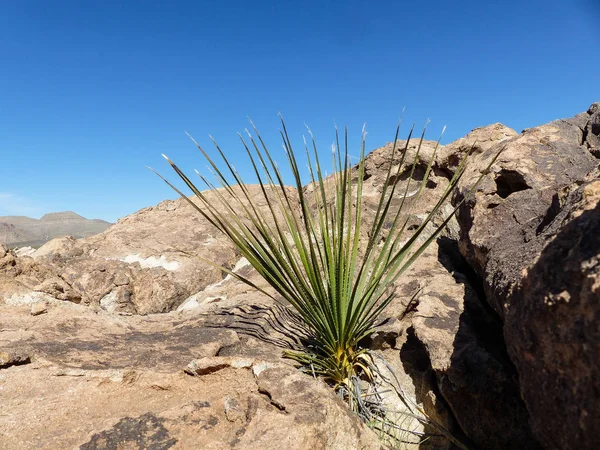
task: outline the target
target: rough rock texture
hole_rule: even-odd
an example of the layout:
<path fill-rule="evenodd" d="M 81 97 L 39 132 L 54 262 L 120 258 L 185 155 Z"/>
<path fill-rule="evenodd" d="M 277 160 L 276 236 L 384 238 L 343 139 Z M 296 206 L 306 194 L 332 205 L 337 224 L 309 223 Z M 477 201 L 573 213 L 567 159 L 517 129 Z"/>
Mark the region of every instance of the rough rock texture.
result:
<path fill-rule="evenodd" d="M 54 238 L 68 236 L 72 236 L 76 238 L 88 237 L 106 230 L 111 224 L 105 221 L 96 219 L 87 219 L 73 212 L 48 213 L 39 220 L 22 216 L 0 216 L 0 241 L 12 247 L 29 246 L 39 246 Z"/>
<path fill-rule="evenodd" d="M 206 258 L 260 282 L 256 273 L 185 200 L 164 202 L 123 219 L 104 233 L 81 240 L 66 238 L 51 241 L 28 257 L 0 247 L 0 387 L 11 416 L 0 415 L 0 434 L 10 439 L 8 448 L 258 448 L 378 448 L 380 444 L 323 385 L 295 371 L 281 355 L 282 349 L 299 344 L 299 336 L 281 325 L 290 317 L 271 300 L 198 258 Z M 436 142 L 424 141 L 415 178 L 404 166 L 392 181 L 399 188 L 391 209 L 398 208 L 406 191 L 408 235 L 423 222 L 466 152 L 473 150 L 472 162 L 461 187 L 463 193 L 501 148 L 503 152 L 493 170 L 440 239 L 427 250 L 396 286 L 398 296 L 383 314 L 379 328 L 362 343 L 379 352 L 394 371 L 403 395 L 472 449 L 596 448 L 598 423 L 599 323 L 598 164 L 599 105 L 593 105 L 587 113 L 525 131 L 520 135 L 499 123 L 478 129 L 438 151 L 422 201 L 416 202 L 410 184 L 425 170 Z M 390 143 L 367 156 L 364 189 L 365 225 L 374 211 L 390 156 Z M 447 439 L 436 438 L 414 448 L 452 449 Z M 390 408 L 404 410 L 392 388 L 383 400 Z M 413 431 L 438 433 L 431 427 L 405 422 Z M 434 224 L 453 209 L 448 202 Z M 409 161 L 414 157 L 416 142 L 409 143 Z M 314 185 L 303 188 L 310 202 Z M 331 195 L 331 180 L 326 180 L 326 189 Z"/>
<path fill-rule="evenodd" d="M 239 348 L 246 346 L 248 355 L 254 353 L 250 337 L 238 336 L 235 331 L 204 326 L 204 316 L 183 322 L 178 314 L 142 317 L 126 317 L 94 312 L 83 306 L 53 301 L 46 315 L 31 317 L 27 307 L 0 306 L 0 389 L 2 396 L 0 431 L 2 449 L 61 449 L 70 448 L 114 450 L 123 448 L 176 449 L 202 448 L 279 449 L 379 449 L 381 445 L 374 433 L 364 426 L 326 386 L 280 361 L 278 348 L 262 342 L 258 345 L 271 350 L 245 357 L 215 356 L 222 350 L 237 344 Z"/>
<path fill-rule="evenodd" d="M 529 428 L 527 412 L 520 396 L 516 371 L 507 354 L 502 337 L 502 327 L 500 321 L 482 302 L 480 287 L 469 279 L 472 275 L 459 253 L 455 242 L 447 238 L 440 240 L 435 254 L 430 250 L 418 261 L 404 279 L 413 283 L 418 281 L 423 288 L 417 304 L 404 321 L 409 327 L 400 339 L 399 358 L 406 372 L 412 375 L 414 383 L 429 385 L 430 393 L 419 396 L 426 406 L 433 393 L 439 398 L 434 403 L 442 403 L 451 411 L 450 415 L 459 426 L 450 429 L 461 430 L 476 448 L 487 449 L 525 448 L 534 449 L 539 447 Z"/>
<path fill-rule="evenodd" d="M 166 201 L 126 217 L 103 233 L 81 240 L 66 237 L 50 241 L 32 254 L 32 258 L 20 258 L 17 262 L 12 255 L 4 264 L 14 266 L 10 271 L 0 272 L 0 296 L 18 303 L 20 297 L 31 291 L 46 293 L 58 299 L 67 300 L 118 313 L 147 314 L 171 311 L 207 286 L 220 282 L 226 275 L 213 264 L 232 269 L 239 258 L 232 246 L 215 228 L 202 218 L 186 200 L 180 200 Z M 249 189 L 254 196 L 260 192 L 259 187 Z M 266 207 L 266 203 L 258 201 L 259 207 Z"/>
<path fill-rule="evenodd" d="M 520 135 L 492 147 L 480 156 L 473 158 L 470 171 L 464 178 L 462 187 L 471 185 L 496 154 L 502 152 L 493 169 L 493 176 L 487 177 L 481 184 L 475 198 L 470 200 L 460 212 L 461 234 L 460 241 L 461 251 L 472 267 L 483 276 L 487 299 L 499 315 L 504 316 L 511 289 L 520 280 L 522 270 L 537 255 L 539 248 L 537 237 L 554 217 L 559 207 L 557 193 L 573 183 L 581 183 L 598 163 L 585 143 L 583 131 L 596 116 L 583 113 L 571 119 L 554 121 L 548 124 L 526 130 Z"/>
<path fill-rule="evenodd" d="M 451 170 L 457 167 L 464 156 L 470 152 L 474 156 L 482 153 L 492 148 L 501 142 L 518 135 L 516 131 L 499 123 L 488 125 L 488 126 L 477 128 L 464 137 L 457 140 L 443 147 L 439 152 L 437 159 L 438 164 L 441 169 Z"/>
<path fill-rule="evenodd" d="M 600 130 L 598 126 L 600 104 L 593 104 L 587 113 L 532 129 L 483 153 L 474 170 L 483 168 L 495 152 L 504 148 L 493 174 L 485 180 L 475 198 L 466 203 L 459 216 L 462 227 L 461 251 L 483 280 L 487 301 L 504 321 L 504 334 L 510 357 L 519 374 L 520 388 L 536 436 L 546 449 L 596 448 L 600 446 L 599 428 L 600 394 L 597 377 L 600 372 L 599 323 L 600 311 L 599 264 L 600 246 L 598 238 L 600 216 L 597 147 Z"/>
<path fill-rule="evenodd" d="M 145 209 L 120 221 L 104 233 L 82 240 L 63 238 L 51 241 L 36 251 L 31 258 L 23 258 L 6 264 L 14 264 L 13 279 L 5 281 L 4 291 L 0 283 L 0 291 L 6 299 L 18 300 L 19 296 L 31 290 L 46 293 L 58 299 L 68 300 L 115 312 L 144 314 L 169 311 L 175 308 L 188 297 L 210 284 L 220 281 L 223 276 L 220 270 L 199 259 L 199 255 L 225 267 L 233 265 L 238 258 L 229 244 L 215 238 L 216 231 L 207 224 L 199 222 L 188 205 L 183 200 L 163 202 L 156 207 Z"/>
<path fill-rule="evenodd" d="M 600 438 L 597 432 L 600 426 L 600 389 L 598 378 L 600 368 L 600 180 L 585 184 L 566 195 L 562 200 L 563 205 L 557 217 L 550 223 L 541 236 L 544 246 L 525 271 L 510 300 L 510 309 L 506 317 L 505 331 L 507 344 L 512 358 L 519 370 L 522 394 L 532 418 L 532 426 L 546 447 L 555 449 L 600 448 Z"/>

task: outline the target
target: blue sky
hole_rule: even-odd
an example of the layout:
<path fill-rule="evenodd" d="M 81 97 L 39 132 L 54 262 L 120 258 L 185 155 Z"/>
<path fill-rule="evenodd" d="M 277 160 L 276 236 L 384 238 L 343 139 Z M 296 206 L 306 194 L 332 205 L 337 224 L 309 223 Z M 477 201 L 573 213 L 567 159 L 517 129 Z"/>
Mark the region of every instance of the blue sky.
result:
<path fill-rule="evenodd" d="M 405 121 L 421 127 L 427 118 L 431 119 L 429 138 L 436 139 L 444 124 L 448 127 L 443 142 L 450 142 L 477 127 L 499 121 L 518 130 L 584 111 L 593 101 L 600 101 L 600 4 L 599 0 L 453 1 L 261 1 L 31 1 L 0 1 L 0 215 L 28 215 L 36 217 L 51 211 L 72 210 L 87 217 L 113 220 L 173 196 L 173 192 L 144 166 L 149 165 L 174 178 L 159 154 L 166 153 L 186 170 L 204 169 L 205 164 L 183 131 L 187 131 L 209 149 L 211 133 L 245 173 L 237 132 L 243 131 L 250 115 L 280 159 L 277 112 L 282 111 L 295 143 L 301 145 L 305 122 L 310 125 L 324 153 L 333 140 L 333 122 L 349 127 L 352 138 L 358 137 L 363 123 L 367 123 L 370 150 L 391 140 L 402 109 L 406 106 Z"/>

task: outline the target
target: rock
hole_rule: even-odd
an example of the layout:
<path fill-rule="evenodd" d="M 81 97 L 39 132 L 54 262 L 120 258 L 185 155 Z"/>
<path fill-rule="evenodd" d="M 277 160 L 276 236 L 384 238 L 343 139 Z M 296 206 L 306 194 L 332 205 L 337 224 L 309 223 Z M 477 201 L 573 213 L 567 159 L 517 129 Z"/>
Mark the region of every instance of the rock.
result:
<path fill-rule="evenodd" d="M 565 194 L 560 212 L 540 235 L 543 245 L 515 288 L 505 320 L 505 335 L 511 357 L 518 368 L 522 394 L 531 415 L 531 425 L 547 449 L 567 449 L 600 448 L 600 437 L 596 431 L 600 428 L 600 392 L 598 388 L 598 377 L 600 367 L 600 181 L 592 181 Z"/>
<path fill-rule="evenodd" d="M 29 289 L 47 293 L 57 299 L 78 302 L 112 312 L 143 314 L 167 312 L 175 309 L 192 296 L 201 292 L 209 286 L 223 282 L 224 273 L 206 260 L 225 267 L 233 268 L 239 259 L 232 245 L 227 241 L 183 199 L 175 201 L 166 201 L 154 207 L 144 209 L 123 219 L 104 233 L 85 239 L 60 238 L 47 243 L 32 255 L 34 261 L 20 262 L 18 270 L 11 272 L 0 272 L 0 277 L 10 278 L 12 284 L 19 284 Z M 0 298 L 12 295 L 8 288 L 3 289 L 0 282 Z M 261 191 L 257 186 L 250 189 L 256 195 Z M 0 268 L 12 261 L 0 262 Z"/>
<path fill-rule="evenodd" d="M 485 179 L 474 198 L 467 201 L 459 214 L 461 229 L 460 250 L 483 281 L 486 299 L 502 320 L 508 353 L 518 372 L 521 395 L 526 404 L 529 420 L 537 439 L 547 448 L 557 449 L 596 448 L 600 443 L 596 430 L 599 426 L 598 415 L 590 412 L 600 410 L 600 394 L 597 388 L 597 374 L 600 369 L 598 341 L 600 308 L 597 286 L 600 247 L 597 241 L 598 231 L 598 175 L 595 143 L 599 132 L 597 125 L 599 104 L 593 104 L 587 113 L 524 131 L 521 135 L 503 142 L 474 158 L 474 167 L 466 177 L 464 186 L 473 180 L 498 150 L 504 149 L 492 174 Z"/>
<path fill-rule="evenodd" d="M 587 111 L 588 118 L 583 115 L 583 118 L 586 122 L 582 129 L 583 134 L 582 139 L 582 144 L 586 146 L 590 152 L 597 158 L 600 158 L 600 103 L 593 103 Z"/>
<path fill-rule="evenodd" d="M 131 301 L 130 303 L 131 293 L 128 287 L 121 285 L 117 285 L 111 292 L 103 297 L 100 301 L 100 307 L 105 310 L 109 312 L 129 312 Z"/>
<path fill-rule="evenodd" d="M 70 236 L 65 237 L 56 238 L 49 241 L 39 248 L 32 254 L 27 256 L 32 256 L 36 258 L 42 257 L 51 254 L 57 256 L 68 256 L 69 252 L 76 246 L 76 240 Z"/>
<path fill-rule="evenodd" d="M 522 271 L 538 252 L 535 243 L 539 234 L 557 212 L 556 196 L 558 192 L 574 183 L 582 181 L 599 164 L 583 141 L 583 130 L 592 119 L 586 112 L 571 119 L 555 121 L 542 126 L 526 130 L 520 135 L 502 142 L 472 159 L 470 166 L 461 183 L 463 191 L 475 181 L 497 153 L 503 151 L 493 169 L 493 174 L 482 181 L 474 198 L 470 199 L 460 211 L 458 216 L 461 227 L 460 245 L 461 251 L 471 266 L 484 277 L 485 294 L 490 304 L 500 316 L 504 315 L 511 289 L 520 280 Z"/>
<path fill-rule="evenodd" d="M 519 135 L 516 131 L 499 123 L 488 125 L 488 126 L 477 128 L 473 130 L 463 138 L 461 138 L 441 148 L 436 159 L 439 169 L 453 171 L 459 164 L 467 153 L 471 152 L 472 156 L 477 155 L 489 150 L 501 142 Z"/>
<path fill-rule="evenodd" d="M 511 448 L 518 441 L 522 448 L 540 449 L 527 422 L 528 414 L 520 395 L 517 373 L 507 354 L 503 339 L 501 322 L 489 309 L 480 288 L 472 278 L 468 266 L 459 253 L 457 243 L 449 238 L 443 238 L 425 252 L 400 281 L 398 297 L 382 315 L 388 317 L 395 313 L 399 321 L 395 322 L 396 336 L 389 350 L 379 350 L 393 368 L 402 388 L 424 409 L 428 416 L 454 433 L 465 443 L 471 443 L 474 448 L 499 449 Z M 421 292 L 407 310 L 406 302 L 420 285 Z M 444 448 L 438 441 L 433 448 Z M 388 325 L 388 336 L 394 327 Z"/>
<path fill-rule="evenodd" d="M 150 448 L 330 449 L 335 448 L 373 450 L 382 448 L 378 438 L 326 385 L 304 374 L 279 359 L 280 350 L 271 345 L 267 361 L 254 357 L 215 356 L 220 350 L 241 343 L 236 332 L 213 326 L 206 315 L 181 318 L 179 314 L 126 317 L 94 312 L 90 308 L 67 302 L 58 302 L 47 314 L 33 318 L 21 308 L 0 305 L 0 328 L 2 332 L 0 353 L 2 408 L 11 414 L 0 414 L 3 446 L 14 450 L 36 448 L 52 449 L 79 448 L 85 449 Z M 19 356 L 15 350 L 26 341 L 32 348 Z M 188 365 L 202 369 L 189 376 L 181 370 Z"/>
<path fill-rule="evenodd" d="M 48 294 L 58 300 L 63 300 L 78 303 L 81 301 L 81 295 L 62 279 L 57 277 L 48 278 L 38 285 L 34 287 L 34 291 Z"/>
<path fill-rule="evenodd" d="M 88 237 L 106 230 L 111 224 L 105 221 L 96 219 L 92 220 L 87 219 L 72 212 L 63 212 L 46 214 L 40 220 L 22 216 L 0 216 L 0 242 L 16 247 L 33 246 L 37 247 L 54 238 L 66 236 L 73 236 L 77 238 Z"/>
<path fill-rule="evenodd" d="M 28 348 L 21 345 L 16 345 L 18 346 L 0 349 L 0 368 L 6 368 L 12 366 L 27 364 L 31 362 L 31 349 Z"/>
<path fill-rule="evenodd" d="M 33 316 L 37 316 L 48 312 L 48 305 L 44 302 L 36 302 L 31 305 L 31 307 L 30 314 Z"/>

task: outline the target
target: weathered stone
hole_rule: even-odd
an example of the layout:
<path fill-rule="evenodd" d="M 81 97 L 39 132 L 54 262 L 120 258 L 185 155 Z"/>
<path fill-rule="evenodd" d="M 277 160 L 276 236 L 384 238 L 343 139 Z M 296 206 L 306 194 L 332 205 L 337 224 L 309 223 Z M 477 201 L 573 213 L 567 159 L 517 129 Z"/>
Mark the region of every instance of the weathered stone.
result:
<path fill-rule="evenodd" d="M 32 353 L 31 349 L 20 344 L 13 347 L 7 347 L 0 350 L 0 368 L 6 368 L 12 366 L 18 365 L 27 364 L 31 362 L 31 357 Z"/>
<path fill-rule="evenodd" d="M 474 198 L 468 200 L 460 212 L 461 235 L 460 246 L 462 253 L 482 279 L 487 301 L 502 319 L 509 355 L 519 374 L 520 392 L 526 404 L 530 422 L 537 438 L 547 449 L 594 448 L 598 446 L 598 415 L 590 412 L 600 410 L 600 393 L 597 388 L 597 374 L 600 370 L 598 343 L 600 307 L 596 285 L 599 248 L 597 199 L 598 159 L 594 158 L 596 141 L 600 129 L 596 126 L 599 104 L 594 104 L 586 113 L 531 129 L 488 150 L 475 158 L 472 171 L 466 175 L 463 187 L 473 180 L 499 150 L 503 150 L 491 175 L 484 180 Z"/>
<path fill-rule="evenodd" d="M 270 299 L 200 260 L 205 257 L 262 284 L 259 275 L 240 260 L 237 252 L 184 200 L 164 202 L 123 219 L 104 233 L 83 240 L 63 239 L 50 242 L 28 258 L 0 249 L 0 349 L 13 349 L 28 343 L 27 361 L 35 361 L 35 371 L 12 357 L 1 379 L 4 405 L 18 421 L 0 416 L 0 427 L 10 448 L 112 448 L 118 445 L 142 448 L 378 448 L 375 438 L 323 384 L 296 372 L 282 356 L 282 349 L 301 345 L 301 333 L 286 329 L 287 312 Z M 424 141 L 413 179 L 406 163 L 391 181 L 397 188 L 391 213 L 405 200 L 408 237 L 430 212 L 458 164 L 475 143 L 471 166 L 460 186 L 463 194 L 500 148 L 505 149 L 491 175 L 483 181 L 475 198 L 467 201 L 460 212 L 460 223 L 454 222 L 397 283 L 397 297 L 381 317 L 382 325 L 362 343 L 383 356 L 379 370 L 393 369 L 402 396 L 390 389 L 382 401 L 393 409 L 402 409 L 401 396 L 474 449 L 540 448 L 538 441 L 548 448 L 593 448 L 598 394 L 593 380 L 598 371 L 598 250 L 596 245 L 599 187 L 597 171 L 598 104 L 585 113 L 518 134 L 500 124 L 480 128 L 438 151 L 422 198 L 416 203 L 411 189 L 433 156 L 436 142 Z M 367 156 L 363 200 L 365 206 L 363 243 L 376 207 L 392 149 L 391 143 Z M 451 441 L 435 437 L 415 448 L 450 449 Z M 65 423 L 78 424 L 50 442 L 47 429 L 60 429 Z M 30 310 L 42 301 L 52 305 L 45 314 L 32 318 Z M 414 420 L 403 424 L 418 432 L 437 431 Z M 436 225 L 453 209 L 448 202 L 434 219 Z M 313 210 L 315 185 L 303 188 Z M 414 160 L 417 142 L 410 142 L 408 160 Z M 325 181 L 327 195 L 333 196 L 331 177 Z M 43 414 L 48 418 L 43 428 L 34 418 Z M 61 415 L 46 415 L 47 404 Z M 251 196 L 261 192 L 251 186 Z"/>
<path fill-rule="evenodd" d="M 586 146 L 582 145 L 583 134 L 581 127 L 588 122 L 580 115 L 571 119 L 555 121 L 542 126 L 526 130 L 519 136 L 504 141 L 472 159 L 471 166 L 461 182 L 463 192 L 472 185 L 493 158 L 501 151 L 492 173 L 482 181 L 474 197 L 470 198 L 459 211 L 459 221 L 461 225 L 461 251 L 471 266 L 483 276 L 486 298 L 499 315 L 504 315 L 512 287 L 520 280 L 522 271 L 535 256 L 539 249 L 535 244 L 538 235 L 553 217 L 558 207 L 556 193 L 576 182 L 581 182 L 598 164 L 598 160 L 593 157 Z"/>
<path fill-rule="evenodd" d="M 42 301 L 43 302 L 37 302 L 32 304 L 31 307 L 30 314 L 33 316 L 37 316 L 48 312 L 48 307 L 47 303 Z"/>
<path fill-rule="evenodd" d="M 33 319 L 25 309 L 0 305 L 1 352 L 0 359 L 1 374 L 2 410 L 11 414 L 0 414 L 3 447 L 16 450 L 36 448 L 53 449 L 175 448 L 304 449 L 381 449 L 377 436 L 363 424 L 327 386 L 281 362 L 275 347 L 271 347 L 271 362 L 254 358 L 214 356 L 219 350 L 240 342 L 233 331 L 213 328 L 205 317 L 189 317 L 185 322 L 176 314 L 124 317 L 95 312 L 86 307 L 66 302 L 57 302 L 46 314 Z M 184 374 L 181 369 L 192 360 L 207 370 L 196 371 L 195 376 Z M 31 343 L 30 351 L 18 354 L 15 350 L 23 340 Z"/>
<path fill-rule="evenodd" d="M 594 181 L 577 188 L 562 199 L 560 212 L 542 233 L 543 247 L 525 271 L 510 300 L 510 308 L 506 314 L 505 333 L 509 352 L 518 369 L 522 395 L 530 412 L 532 426 L 547 449 L 567 449 L 600 448 L 600 437 L 596 431 L 600 428 L 600 391 L 598 383 L 600 365 L 600 181 Z"/>

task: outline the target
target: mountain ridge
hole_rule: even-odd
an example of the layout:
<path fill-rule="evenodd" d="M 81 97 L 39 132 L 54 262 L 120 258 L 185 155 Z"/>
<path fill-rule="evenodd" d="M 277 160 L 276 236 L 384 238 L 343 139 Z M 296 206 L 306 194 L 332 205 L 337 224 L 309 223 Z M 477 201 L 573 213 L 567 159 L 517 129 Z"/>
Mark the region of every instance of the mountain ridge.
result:
<path fill-rule="evenodd" d="M 18 247 L 27 246 L 38 247 L 50 240 L 58 237 L 71 236 L 78 238 L 88 237 L 102 232 L 112 225 L 111 223 L 100 219 L 88 219 L 72 211 L 56 212 L 46 214 L 39 219 L 23 216 L 0 216 L 0 242 L 12 247 Z"/>

